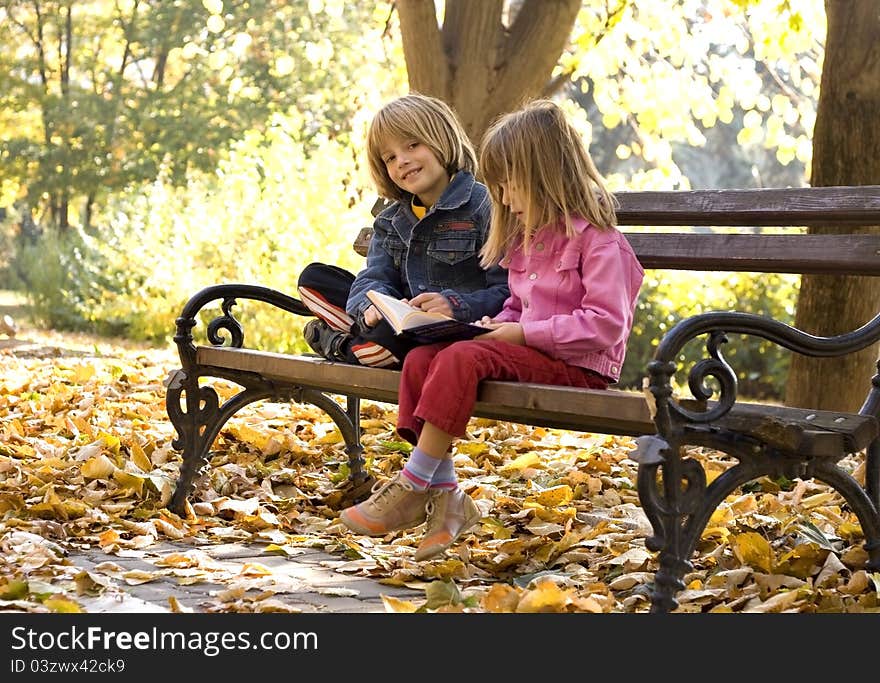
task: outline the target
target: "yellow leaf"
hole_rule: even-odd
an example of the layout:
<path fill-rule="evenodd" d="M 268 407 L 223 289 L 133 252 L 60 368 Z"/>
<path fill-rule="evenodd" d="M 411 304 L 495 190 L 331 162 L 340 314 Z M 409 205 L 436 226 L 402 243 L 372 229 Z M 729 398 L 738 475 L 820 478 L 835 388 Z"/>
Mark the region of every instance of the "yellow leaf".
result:
<path fill-rule="evenodd" d="M 805 509 L 809 509 L 823 505 L 833 503 L 836 499 L 838 494 L 833 491 L 830 491 L 821 493 L 806 497 L 801 500 L 801 504 Z"/>
<path fill-rule="evenodd" d="M 105 432 L 99 432 L 98 437 L 114 455 L 118 455 L 121 443 L 121 440 L 115 435 Z"/>
<path fill-rule="evenodd" d="M 491 534 L 494 539 L 507 539 L 511 538 L 513 534 L 513 530 L 498 519 L 491 517 L 486 517 L 481 520 L 482 528 L 482 532 Z"/>
<path fill-rule="evenodd" d="M 525 592 L 521 598 L 516 610 L 519 613 L 553 613 L 566 611 L 566 607 L 571 601 L 570 591 L 560 589 L 552 580 L 546 578 L 539 581 L 533 589 Z"/>
<path fill-rule="evenodd" d="M 520 598 L 519 592 L 513 587 L 507 584 L 496 583 L 492 585 L 488 592 L 484 595 L 481 601 L 483 608 L 492 613 L 512 613 L 516 611 Z"/>
<path fill-rule="evenodd" d="M 605 611 L 595 597 L 590 595 L 582 598 L 578 597 L 573 598 L 572 604 L 579 612 L 583 612 L 599 614 Z"/>
<path fill-rule="evenodd" d="M 227 425 L 227 431 L 231 434 L 238 440 L 250 445 L 260 452 L 269 444 L 269 437 L 267 433 L 244 424 Z"/>
<path fill-rule="evenodd" d="M 534 452 L 528 452 L 518 457 L 514 460 L 506 464 L 498 470 L 501 472 L 505 472 L 520 471 L 540 464 L 541 460 L 539 455 Z"/>
<path fill-rule="evenodd" d="M 761 535 L 755 532 L 748 532 L 735 535 L 730 539 L 730 545 L 734 554 L 741 563 L 758 569 L 766 573 L 772 573 L 774 562 L 774 553 L 768 541 Z"/>
<path fill-rule="evenodd" d="M 106 479 L 112 476 L 117 469 L 116 465 L 105 455 L 100 455 L 95 457 L 90 458 L 83 463 L 80 469 L 82 474 L 85 479 Z"/>
<path fill-rule="evenodd" d="M 28 582 L 18 579 L 14 579 L 0 585 L 0 600 L 5 600 L 9 601 L 22 599 L 26 597 L 29 591 Z"/>
<path fill-rule="evenodd" d="M 99 595 L 106 589 L 106 585 L 98 581 L 87 571 L 80 571 L 74 578 L 77 596 L 85 594 L 91 596 L 95 596 Z"/>
<path fill-rule="evenodd" d="M 134 569 L 126 572 L 122 575 L 123 580 L 130 585 L 137 585 L 150 582 L 158 579 L 160 575 L 146 571 Z"/>
<path fill-rule="evenodd" d="M 792 576 L 805 579 L 817 573 L 827 558 L 829 551 L 811 543 L 803 543 L 798 545 L 790 551 L 782 555 L 777 564 L 777 571 Z"/>
<path fill-rule="evenodd" d="M 569 503 L 573 497 L 573 491 L 569 485 L 564 484 L 545 489 L 536 495 L 528 497 L 525 501 L 534 501 L 546 507 L 553 507 Z"/>
<path fill-rule="evenodd" d="M 94 431 L 90 422 L 81 416 L 77 415 L 69 418 L 70 421 L 80 433 L 84 434 L 90 438 L 94 438 Z"/>
<path fill-rule="evenodd" d="M 263 564 L 252 562 L 244 563 L 238 575 L 253 576 L 269 576 L 273 574 L 272 570 Z"/>
<path fill-rule="evenodd" d="M 426 578 L 432 578 L 444 580 L 451 579 L 454 577 L 464 578 L 465 572 L 465 565 L 460 559 L 454 558 L 450 558 L 442 561 L 435 561 L 428 567 L 424 568 L 423 573 Z"/>
<path fill-rule="evenodd" d="M 131 452 L 131 460 L 141 470 L 148 473 L 153 469 L 153 465 L 149 458 L 139 444 L 133 442 L 130 448 Z"/>
<path fill-rule="evenodd" d="M 25 501 L 21 494 L 15 493 L 17 494 L 0 494 L 0 517 L 7 512 L 21 510 L 26 506 Z"/>
<path fill-rule="evenodd" d="M 856 595 L 861 593 L 868 589 L 870 582 L 869 576 L 867 572 L 863 570 L 855 571 L 847 583 L 847 584 L 839 589 L 841 592 L 852 595 Z"/>
<path fill-rule="evenodd" d="M 189 568 L 198 567 L 200 563 L 197 557 L 184 553 L 171 553 L 155 561 L 156 566 L 182 568 Z"/>
<path fill-rule="evenodd" d="M 142 495 L 143 487 L 145 479 L 137 475 L 117 469 L 112 474 L 112 478 L 124 489 L 130 490 L 139 496 Z"/>
<path fill-rule="evenodd" d="M 373 418 L 374 419 L 362 419 L 360 425 L 363 430 L 386 430 L 390 427 L 386 420 Z"/>
<path fill-rule="evenodd" d="M 323 436 L 313 440 L 313 443 L 322 444 L 334 444 L 339 443 L 343 441 L 342 435 L 338 429 L 333 429 L 327 433 Z"/>
<path fill-rule="evenodd" d="M 381 597 L 387 613 L 416 613 L 420 607 L 411 602 L 382 594 Z"/>
<path fill-rule="evenodd" d="M 186 536 L 185 531 L 178 526 L 165 519 L 158 518 L 153 520 L 156 529 L 166 536 L 173 539 L 180 539 Z"/>
<path fill-rule="evenodd" d="M 109 529 L 98 535 L 99 545 L 102 548 L 118 543 L 121 537 L 114 529 Z"/>
<path fill-rule="evenodd" d="M 152 403 L 156 397 L 154 392 L 148 391 L 137 391 L 127 394 L 126 398 L 131 401 L 141 402 L 146 403 Z"/>
<path fill-rule="evenodd" d="M 81 613 L 84 611 L 79 604 L 69 599 L 58 596 L 54 596 L 43 601 L 43 605 L 51 611 L 55 613 Z"/>
<path fill-rule="evenodd" d="M 800 598 L 798 591 L 787 591 L 773 594 L 765 601 L 753 606 L 744 609 L 743 612 L 750 613 L 779 613 L 792 607 Z"/>
<path fill-rule="evenodd" d="M 467 441 L 461 443 L 456 446 L 456 451 L 461 454 L 467 455 L 471 457 L 485 454 L 489 452 L 491 446 L 487 443 L 482 441 Z"/>
<path fill-rule="evenodd" d="M 849 522 L 843 522 L 838 526 L 837 531 L 838 535 L 844 540 L 851 541 L 862 537 L 863 533 L 860 524 Z"/>
<path fill-rule="evenodd" d="M 63 519 L 75 519 L 83 516 L 89 513 L 90 507 L 83 502 L 69 499 L 65 499 L 60 505 L 56 505 L 56 510 Z"/>
<path fill-rule="evenodd" d="M 716 526 L 718 527 L 709 527 L 707 526 L 701 534 L 701 539 L 708 540 L 718 538 L 722 543 L 727 539 L 730 534 L 730 530 L 726 527 Z"/>
<path fill-rule="evenodd" d="M 78 384 L 85 384 L 96 374 L 96 369 L 90 365 L 81 364 L 74 367 L 71 379 L 74 382 Z"/>

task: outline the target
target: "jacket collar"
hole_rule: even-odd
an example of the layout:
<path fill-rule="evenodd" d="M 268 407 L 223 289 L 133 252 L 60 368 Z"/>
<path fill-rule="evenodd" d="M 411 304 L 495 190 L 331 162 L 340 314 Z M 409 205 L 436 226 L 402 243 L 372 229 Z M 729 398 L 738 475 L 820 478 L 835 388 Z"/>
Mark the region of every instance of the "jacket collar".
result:
<path fill-rule="evenodd" d="M 430 211 L 435 210 L 450 210 L 459 208 L 469 202 L 476 181 L 472 173 L 460 169 L 454 176 Z M 403 211 L 405 207 L 410 205 L 413 199 L 413 194 L 406 192 L 398 203 L 397 212 Z"/>

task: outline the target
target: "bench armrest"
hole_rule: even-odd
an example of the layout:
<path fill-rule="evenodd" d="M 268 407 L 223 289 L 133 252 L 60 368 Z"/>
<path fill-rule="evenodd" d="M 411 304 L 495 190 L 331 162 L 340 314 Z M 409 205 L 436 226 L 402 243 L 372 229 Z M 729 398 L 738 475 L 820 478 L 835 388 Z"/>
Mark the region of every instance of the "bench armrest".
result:
<path fill-rule="evenodd" d="M 729 334 L 742 334 L 760 337 L 802 355 L 817 357 L 838 357 L 864 349 L 880 340 L 880 314 L 859 329 L 840 335 L 828 337 L 815 336 L 765 316 L 739 312 L 708 312 L 691 317 L 678 323 L 664 335 L 648 367 L 649 387 L 655 406 L 655 422 L 664 434 L 671 428 L 671 418 L 694 423 L 705 423 L 717 420 L 728 413 L 736 401 L 737 387 L 736 375 L 721 353 L 721 345 L 727 342 Z M 677 369 L 676 359 L 686 344 L 702 335 L 708 335 L 706 343 L 707 357 L 695 363 L 688 373 L 688 385 L 696 401 L 705 406 L 705 410 L 690 410 L 674 397 L 671 380 Z M 716 402 L 707 403 L 715 392 L 704 381 L 712 376 L 719 382 L 719 396 Z"/>
<path fill-rule="evenodd" d="M 174 340 L 182 357 L 196 352 L 193 343 L 192 330 L 196 324 L 196 316 L 203 307 L 214 301 L 222 299 L 221 307 L 223 314 L 208 322 L 206 336 L 213 346 L 223 346 L 228 339 L 220 331 L 225 330 L 228 334 L 229 346 L 241 348 L 244 342 L 244 335 L 240 322 L 232 315 L 231 310 L 237 299 L 247 299 L 265 302 L 288 312 L 305 316 L 313 316 L 310 310 L 298 299 L 263 286 L 237 283 L 230 283 L 210 286 L 201 290 L 191 297 L 176 320 L 176 332 Z"/>

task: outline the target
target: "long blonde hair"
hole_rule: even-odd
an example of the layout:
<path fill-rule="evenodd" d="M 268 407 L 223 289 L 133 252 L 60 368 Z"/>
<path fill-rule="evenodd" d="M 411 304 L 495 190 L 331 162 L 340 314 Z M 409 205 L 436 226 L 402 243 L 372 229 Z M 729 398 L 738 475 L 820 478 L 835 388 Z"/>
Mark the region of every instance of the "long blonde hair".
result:
<path fill-rule="evenodd" d="M 517 111 L 504 115 L 492 124 L 483 138 L 480 156 L 480 174 L 490 193 L 492 201 L 491 225 L 488 237 L 481 251 L 481 264 L 486 267 L 496 264 L 520 238 L 526 250 L 537 229 L 548 224 L 563 225 L 567 235 L 574 236 L 572 216 L 581 216 L 602 230 L 616 226 L 615 200 L 598 171 L 583 141 L 558 105 L 549 100 L 533 100 Z M 502 203 L 502 184 L 514 189 L 526 201 L 524 222 L 520 223 L 510 209 Z"/>
<path fill-rule="evenodd" d="M 476 153 L 462 125 L 453 110 L 442 100 L 417 93 L 412 93 L 395 99 L 386 104 L 376 113 L 368 129 L 367 148 L 370 172 L 378 193 L 385 198 L 396 200 L 403 199 L 403 192 L 390 178 L 381 154 L 382 144 L 391 139 L 406 139 L 413 138 L 428 146 L 450 177 L 460 170 L 466 170 L 475 173 L 477 165 Z"/>

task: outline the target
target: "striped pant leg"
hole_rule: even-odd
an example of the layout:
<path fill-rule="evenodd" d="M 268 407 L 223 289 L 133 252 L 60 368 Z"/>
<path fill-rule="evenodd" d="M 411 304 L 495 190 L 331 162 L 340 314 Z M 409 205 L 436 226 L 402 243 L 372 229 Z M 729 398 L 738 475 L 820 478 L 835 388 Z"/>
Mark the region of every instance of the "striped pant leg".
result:
<path fill-rule="evenodd" d="M 298 294 L 304 305 L 317 317 L 323 320 L 333 329 L 344 332 L 350 332 L 354 321 L 346 312 L 345 308 L 351 286 L 356 276 L 337 266 L 319 263 L 310 263 L 302 272 L 298 281 Z"/>
<path fill-rule="evenodd" d="M 385 322 L 363 332 L 346 311 L 346 304 L 355 276 L 349 272 L 336 266 L 320 263 L 310 263 L 302 272 L 298 281 L 298 291 L 300 299 L 308 309 L 333 329 L 351 334 L 352 338 L 342 348 L 348 363 L 373 367 L 391 368 L 399 366 L 409 346 L 397 339 L 392 330 Z"/>

